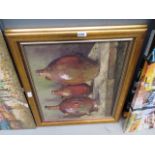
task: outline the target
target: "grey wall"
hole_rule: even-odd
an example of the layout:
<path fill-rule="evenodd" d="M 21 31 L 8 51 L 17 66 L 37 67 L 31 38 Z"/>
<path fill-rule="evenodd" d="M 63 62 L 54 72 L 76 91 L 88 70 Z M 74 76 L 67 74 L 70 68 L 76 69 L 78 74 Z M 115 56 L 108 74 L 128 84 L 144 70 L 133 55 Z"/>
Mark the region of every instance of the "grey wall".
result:
<path fill-rule="evenodd" d="M 117 19 L 119 20 L 115 19 L 50 19 L 46 20 L 42 19 L 22 19 L 4 19 L 0 21 L 3 28 L 32 28 L 39 27 L 37 28 L 46 27 L 67 27 L 84 26 L 106 26 L 119 25 L 123 25 L 140 24 L 147 24 L 151 21 L 150 20 L 144 19 L 129 19 L 131 20 L 123 19 L 125 20 Z"/>

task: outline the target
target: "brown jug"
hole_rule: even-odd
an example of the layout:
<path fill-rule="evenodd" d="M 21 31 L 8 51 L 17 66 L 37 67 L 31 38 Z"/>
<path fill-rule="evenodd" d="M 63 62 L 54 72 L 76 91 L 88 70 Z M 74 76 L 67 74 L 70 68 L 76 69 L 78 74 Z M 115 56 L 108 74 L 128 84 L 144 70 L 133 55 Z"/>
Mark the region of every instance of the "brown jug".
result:
<path fill-rule="evenodd" d="M 98 110 L 97 106 L 96 101 L 87 97 L 82 97 L 78 98 L 70 98 L 66 99 L 59 104 L 60 105 L 52 106 L 46 106 L 44 107 L 50 110 L 54 110 L 54 109 L 56 110 L 57 109 L 64 113 L 66 115 L 76 116 L 89 115 L 91 112 L 96 111 Z"/>
<path fill-rule="evenodd" d="M 78 85 L 71 85 L 65 86 L 57 90 L 53 90 L 52 93 L 58 96 L 67 97 L 72 97 L 81 96 L 85 96 L 90 94 L 91 90 L 90 86 L 86 84 L 80 84 Z"/>
<path fill-rule="evenodd" d="M 51 62 L 48 66 L 43 69 L 38 70 L 35 72 L 39 74 L 39 75 L 44 77 L 49 80 L 52 80 L 65 85 L 72 85 L 84 83 L 91 80 L 95 78 L 99 72 L 99 65 L 94 61 L 88 58 L 81 55 L 68 55 L 59 58 Z"/>

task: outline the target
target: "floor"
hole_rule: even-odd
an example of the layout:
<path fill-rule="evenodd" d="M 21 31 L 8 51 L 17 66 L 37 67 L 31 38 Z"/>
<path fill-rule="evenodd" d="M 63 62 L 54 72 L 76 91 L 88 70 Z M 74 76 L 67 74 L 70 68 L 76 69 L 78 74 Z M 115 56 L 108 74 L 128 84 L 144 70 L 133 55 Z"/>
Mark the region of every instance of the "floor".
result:
<path fill-rule="evenodd" d="M 0 131 L 0 135 L 120 135 L 125 134 L 122 130 L 122 121 L 118 122 L 120 123 L 103 124 L 99 124 L 81 125 L 63 126 L 45 127 L 39 127 L 35 129 L 19 130 L 6 130 Z M 155 133 L 155 129 L 151 129 L 149 130 L 145 130 L 134 133 L 131 134 L 134 135 L 132 134 L 142 135 L 154 135 Z"/>

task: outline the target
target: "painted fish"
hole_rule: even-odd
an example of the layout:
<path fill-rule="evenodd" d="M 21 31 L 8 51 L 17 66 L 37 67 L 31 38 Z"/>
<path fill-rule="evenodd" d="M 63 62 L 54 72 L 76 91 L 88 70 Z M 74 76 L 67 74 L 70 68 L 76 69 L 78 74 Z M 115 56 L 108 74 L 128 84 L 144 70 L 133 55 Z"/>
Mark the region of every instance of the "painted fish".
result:
<path fill-rule="evenodd" d="M 89 95 L 91 91 L 91 89 L 89 85 L 85 84 L 81 84 L 77 85 L 71 85 L 65 86 L 57 90 L 52 91 L 52 93 L 59 96 L 68 97 L 82 96 Z"/>
<path fill-rule="evenodd" d="M 38 70 L 35 72 L 39 74 L 39 75 L 44 77 L 49 80 L 52 80 L 65 85 L 74 85 L 84 83 L 93 79 L 98 75 L 99 71 L 99 65 L 94 61 L 81 55 L 68 55 L 59 58 L 51 62 L 48 66 L 43 69 Z"/>
<path fill-rule="evenodd" d="M 81 97 L 77 98 L 73 97 L 75 98 L 70 98 L 66 99 L 59 104 L 60 105 L 52 106 L 46 106 L 44 107 L 50 110 L 59 110 L 65 114 L 65 115 L 78 116 L 89 115 L 91 112 L 96 111 L 98 110 L 97 106 L 96 101 L 90 98 L 86 97 Z"/>

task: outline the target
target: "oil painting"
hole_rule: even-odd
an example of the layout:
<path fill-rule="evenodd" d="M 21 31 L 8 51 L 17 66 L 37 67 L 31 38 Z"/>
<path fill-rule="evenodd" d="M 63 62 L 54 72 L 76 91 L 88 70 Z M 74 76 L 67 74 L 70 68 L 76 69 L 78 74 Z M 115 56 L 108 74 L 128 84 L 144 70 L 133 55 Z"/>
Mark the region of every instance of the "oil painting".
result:
<path fill-rule="evenodd" d="M 101 40 L 97 41 L 67 42 L 63 42 L 44 44 L 21 44 L 22 48 L 23 54 L 26 60 L 28 69 L 31 75 L 31 81 L 35 91 L 37 97 L 38 105 L 43 121 L 75 120 L 82 119 L 97 119 L 107 117 L 112 115 L 115 105 L 116 98 L 118 90 L 125 59 L 129 51 L 132 40 L 130 39 L 120 41 L 107 41 Z"/>
<path fill-rule="evenodd" d="M 23 92 L 18 79 L 17 75 L 7 48 L 2 34 L 0 30 L 0 130 L 11 129 L 20 129 L 35 128 L 35 123 L 31 112 Z"/>
<path fill-rule="evenodd" d="M 9 29 L 5 30 L 5 35 L 18 73 L 28 102 L 33 114 L 37 126 L 62 125 L 82 124 L 93 123 L 117 122 L 120 118 L 123 107 L 138 60 L 145 34 L 147 30 L 147 25 L 125 25 L 127 26 L 97 27 L 81 27 L 47 28 L 19 29 Z"/>

